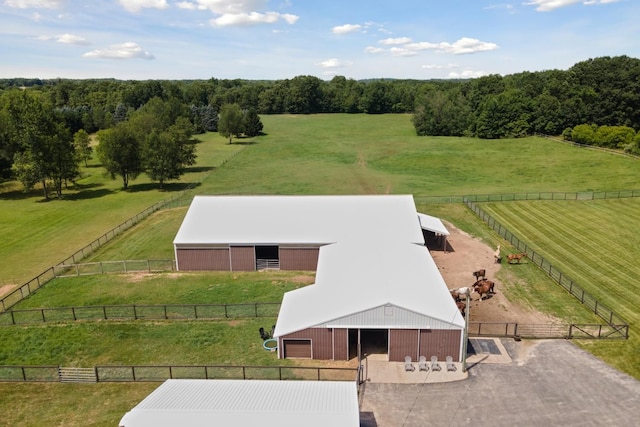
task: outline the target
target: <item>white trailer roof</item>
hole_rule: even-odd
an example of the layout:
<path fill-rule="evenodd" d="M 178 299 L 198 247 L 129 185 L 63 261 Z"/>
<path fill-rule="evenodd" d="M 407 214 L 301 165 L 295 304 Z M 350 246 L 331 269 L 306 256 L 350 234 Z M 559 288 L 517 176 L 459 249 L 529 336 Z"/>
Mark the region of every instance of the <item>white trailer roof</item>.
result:
<path fill-rule="evenodd" d="M 333 381 L 275 381 L 253 380 L 167 380 L 122 418 L 119 425 L 123 427 L 174 427 L 183 426 L 196 427 L 213 426 L 314 427 L 336 426 L 353 427 L 359 426 L 359 411 L 355 378 L 353 382 Z"/>

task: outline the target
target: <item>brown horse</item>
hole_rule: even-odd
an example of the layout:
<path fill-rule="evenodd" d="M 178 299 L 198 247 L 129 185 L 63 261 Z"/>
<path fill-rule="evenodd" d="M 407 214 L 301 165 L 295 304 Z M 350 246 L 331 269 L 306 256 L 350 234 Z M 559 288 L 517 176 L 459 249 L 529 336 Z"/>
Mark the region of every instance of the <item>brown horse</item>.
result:
<path fill-rule="evenodd" d="M 473 291 L 480 295 L 479 301 L 483 301 L 484 297 L 494 293 L 494 289 L 495 283 L 492 281 L 484 279 L 486 280 L 479 280 L 473 284 Z"/>
<path fill-rule="evenodd" d="M 515 254 L 509 254 L 508 257 L 508 263 L 512 264 L 513 262 L 511 261 L 517 261 L 515 262 L 520 263 L 520 259 L 528 257 L 526 253 L 517 253 Z"/>
<path fill-rule="evenodd" d="M 479 278 L 486 279 L 486 270 L 484 269 L 480 269 L 480 270 L 473 272 L 473 275 L 476 279 L 476 281 L 479 280 L 481 279 Z"/>

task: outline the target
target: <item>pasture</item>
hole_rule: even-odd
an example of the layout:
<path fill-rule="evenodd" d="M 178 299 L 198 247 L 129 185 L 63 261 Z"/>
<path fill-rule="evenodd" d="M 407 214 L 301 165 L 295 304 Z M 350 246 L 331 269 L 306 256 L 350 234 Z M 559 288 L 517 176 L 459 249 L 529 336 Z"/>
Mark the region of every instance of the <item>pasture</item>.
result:
<path fill-rule="evenodd" d="M 87 169 L 78 189 L 66 192 L 66 199 L 44 202 L 38 192 L 21 194 L 13 183 L 0 184 L 0 260 L 0 285 L 20 282 L 34 276 L 148 206 L 194 184 L 189 194 L 409 194 L 419 197 L 451 195 L 635 189 L 640 178 L 637 160 L 536 138 L 488 141 L 465 138 L 428 138 L 415 136 L 409 115 L 326 115 L 294 116 L 262 116 L 266 135 L 230 145 L 215 133 L 200 138 L 197 164 L 178 182 L 161 191 L 140 176 L 129 191 L 121 191 L 119 181 L 108 180 L 94 162 Z M 238 355 L 223 356 L 237 342 L 245 346 L 259 340 L 254 320 L 244 320 L 232 327 L 226 322 L 184 322 L 167 328 L 160 322 L 67 325 L 56 329 L 46 326 L 0 328 L 3 342 L 16 342 L 0 349 L 1 363 L 45 363 L 46 356 L 61 363 L 93 365 L 107 361 L 194 363 L 205 359 L 209 363 L 241 363 Z M 169 276 L 127 284 L 128 276 L 92 276 L 54 281 L 15 308 L 100 304 L 203 302 L 266 301 L 301 284 L 294 276 L 207 276 L 189 275 L 184 281 Z M 532 245 L 540 244 L 540 252 L 582 286 L 601 283 L 593 280 L 599 273 L 610 274 L 601 259 L 590 258 L 588 263 L 577 263 L 575 256 L 603 256 L 598 245 L 589 247 L 591 255 L 575 249 L 585 241 L 604 242 L 601 237 L 592 236 L 600 212 L 613 223 L 630 225 L 626 233 L 610 240 L 630 240 L 630 230 L 637 229 L 638 220 L 622 200 L 584 210 L 583 203 L 552 202 L 524 224 L 507 216 L 512 209 L 536 213 L 525 201 L 485 204 L 512 231 Z M 3 422 L 13 425 L 31 425 L 33 420 L 73 426 L 88 425 L 86 420 L 68 412 L 91 413 L 92 425 L 110 425 L 158 384 L 76 386 L 63 384 L 0 384 L 0 393 L 13 396 L 2 400 Z M 187 208 L 176 207 L 157 212 L 97 251 L 88 260 L 173 259 L 172 241 Z M 541 311 L 578 322 L 591 317 L 538 269 L 524 263 L 503 268 L 506 297 L 519 300 Z M 578 343 L 620 369 L 640 379 L 637 314 L 632 313 L 638 291 L 632 279 L 638 276 L 633 263 L 624 272 L 602 301 L 632 323 L 631 340 L 602 343 Z M 422 204 L 418 210 L 444 218 L 492 246 L 501 243 L 504 252 L 510 249 L 462 204 Z M 542 239 L 543 231 L 558 221 L 577 234 L 580 239 L 565 246 L 563 229 Z M 628 246 L 602 246 L 612 251 L 625 250 L 636 261 L 640 253 L 639 245 L 630 241 Z M 623 228 L 600 226 L 606 232 L 623 233 Z M 106 342 L 92 351 L 92 336 Z M 212 331 L 225 337 L 213 346 Z M 633 291 L 628 294 L 620 291 L 625 283 Z M 138 338 L 148 352 L 136 348 Z M 257 319 L 261 327 L 269 323 Z"/>
<path fill-rule="evenodd" d="M 597 299 L 613 310 L 630 324 L 630 340 L 625 343 L 599 342 L 578 342 L 582 346 L 619 369 L 640 379 L 640 338 L 637 329 L 640 319 L 640 288 L 637 281 L 640 276 L 640 265 L 638 261 L 640 237 L 634 230 L 640 229 L 640 198 L 587 201 L 540 201 L 493 203 L 481 204 L 484 210 L 524 241 L 535 251 L 541 254 L 551 263 Z"/>

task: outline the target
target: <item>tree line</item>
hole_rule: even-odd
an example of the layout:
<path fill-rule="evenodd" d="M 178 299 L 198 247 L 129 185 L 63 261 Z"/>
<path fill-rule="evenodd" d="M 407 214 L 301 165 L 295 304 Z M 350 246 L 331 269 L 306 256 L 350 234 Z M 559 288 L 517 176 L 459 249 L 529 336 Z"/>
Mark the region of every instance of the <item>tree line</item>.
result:
<path fill-rule="evenodd" d="M 604 127 L 599 136 L 621 127 L 637 132 L 640 128 L 640 60 L 625 56 L 596 58 L 577 63 L 569 69 L 487 76 L 463 80 L 398 80 L 390 79 L 356 80 L 338 76 L 326 81 L 313 76 L 299 76 L 289 79 L 270 81 L 236 79 L 123 81 L 112 79 L 0 79 L 0 175 L 5 178 L 12 174 L 22 176 L 25 183 L 51 181 L 57 193 L 77 173 L 71 165 L 87 159 L 82 131 L 88 134 L 98 133 L 102 157 L 111 150 L 109 141 L 135 137 L 145 163 L 149 154 L 159 155 L 158 150 L 149 148 L 170 140 L 180 140 L 184 151 L 188 119 L 192 135 L 208 131 L 219 131 L 231 141 L 234 136 L 259 134 L 263 130 L 258 114 L 368 113 L 411 113 L 417 135 L 468 136 L 483 138 L 519 137 L 536 133 L 557 135 L 600 143 L 600 139 L 580 136 L 588 129 L 574 127 L 584 125 L 590 129 Z M 147 163 L 131 170 L 104 161 L 111 173 L 132 178 L 144 171 L 161 183 L 175 176 L 168 164 L 156 169 Z M 152 130 L 140 116 L 159 114 L 160 120 L 151 120 L 155 126 Z M 632 151 L 639 147 L 635 136 L 623 144 Z M 183 153 L 186 166 L 192 156 Z M 224 108 L 226 119 L 220 120 Z"/>

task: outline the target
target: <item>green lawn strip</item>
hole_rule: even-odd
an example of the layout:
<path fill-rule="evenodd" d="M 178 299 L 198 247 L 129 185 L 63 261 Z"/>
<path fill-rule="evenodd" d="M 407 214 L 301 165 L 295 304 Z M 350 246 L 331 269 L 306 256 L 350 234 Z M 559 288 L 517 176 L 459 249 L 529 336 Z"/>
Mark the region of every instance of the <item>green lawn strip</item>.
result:
<path fill-rule="evenodd" d="M 87 427 L 115 427 L 124 414 L 136 405 L 161 384 L 157 382 L 147 383 L 71 384 L 49 383 L 0 383 L 0 410 L 2 414 L 2 423 L 7 426 L 20 427 L 46 426 Z"/>
<path fill-rule="evenodd" d="M 275 353 L 264 350 L 259 333 L 260 326 L 268 330 L 275 322 L 275 318 L 260 318 L 213 321 L 144 321 L 105 323 L 98 322 L 24 327 L 0 327 L 0 339 L 3 343 L 0 353 L 0 365 L 53 365 L 87 367 L 101 365 L 287 365 L 288 361 L 277 359 Z"/>
<path fill-rule="evenodd" d="M 93 306 L 107 305 L 146 304 L 234 304 L 264 302 L 280 302 L 284 293 L 313 282 L 315 275 L 311 272 L 280 271 L 282 272 L 196 272 L 188 273 L 184 272 L 145 274 L 115 274 L 72 277 L 55 279 L 31 296 L 22 301 L 14 308 L 15 310 L 45 307 Z"/>

